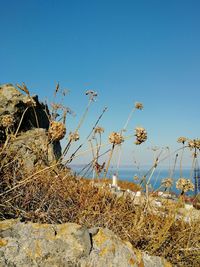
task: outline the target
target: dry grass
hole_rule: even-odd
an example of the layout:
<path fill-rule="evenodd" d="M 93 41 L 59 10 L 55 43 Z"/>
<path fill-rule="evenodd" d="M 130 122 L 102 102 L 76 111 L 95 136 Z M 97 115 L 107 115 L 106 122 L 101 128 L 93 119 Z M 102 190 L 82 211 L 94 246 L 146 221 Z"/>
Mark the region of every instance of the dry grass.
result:
<path fill-rule="evenodd" d="M 94 184 L 88 180 L 76 178 L 68 171 L 58 167 L 52 168 L 34 175 L 29 179 L 24 175 L 15 169 L 15 178 L 20 177 L 20 179 L 13 180 L 12 165 L 5 173 L 1 173 L 0 184 L 1 195 L 0 202 L 0 215 L 1 219 L 14 218 L 21 218 L 22 221 L 30 221 L 44 223 L 56 223 L 73 222 L 90 227 L 106 227 L 110 229 L 123 239 L 131 242 L 135 248 L 147 251 L 151 254 L 163 256 L 175 265 L 180 266 L 199 266 L 200 262 L 200 255 L 199 251 L 200 245 L 200 231 L 199 222 L 195 221 L 189 224 L 181 220 L 176 219 L 176 210 L 174 206 L 166 208 L 165 212 L 158 212 L 154 208 L 144 211 L 144 205 L 136 206 L 129 196 L 119 198 L 111 193 L 106 185 L 102 188 L 94 186 Z"/>
<path fill-rule="evenodd" d="M 128 193 L 120 197 L 110 192 L 108 185 L 111 181 L 107 179 L 99 181 L 105 185 L 104 187 L 97 186 L 91 181 L 86 179 L 75 177 L 68 169 L 63 167 L 60 163 L 56 162 L 49 166 L 44 167 L 37 165 L 34 170 L 27 172 L 23 160 L 17 157 L 9 149 L 9 144 L 12 140 L 13 135 L 7 131 L 7 138 L 5 142 L 1 144 L 0 151 L 0 220 L 12 218 L 19 218 L 23 221 L 30 221 L 44 223 L 56 223 L 73 222 L 90 227 L 107 227 L 123 239 L 131 242 L 134 247 L 148 252 L 154 255 L 162 256 L 169 260 L 174 266 L 200 266 L 200 232 L 199 221 L 184 222 L 183 218 L 177 219 L 178 210 L 182 203 L 167 203 L 160 208 L 156 208 L 152 203 L 152 198 L 147 195 L 148 202 L 143 202 L 139 205 L 135 205 L 133 200 Z M 73 141 L 77 141 L 79 136 L 78 131 L 82 125 L 88 112 L 90 106 L 97 94 L 93 91 L 87 91 L 85 95 L 89 95 L 89 101 L 85 111 L 77 127 L 73 132 L 77 137 L 69 141 L 63 152 L 71 161 L 84 142 L 88 141 L 92 135 L 106 109 L 101 113 L 85 141 L 79 146 L 71 156 L 67 155 L 68 151 Z M 122 143 L 115 140 L 113 147 L 109 149 L 110 153 L 108 160 L 101 165 L 98 161 L 102 144 L 100 135 L 98 141 L 96 138 L 96 150 L 93 156 L 93 165 L 97 167 L 102 171 L 105 164 L 107 173 L 114 148 L 115 143 Z M 130 182 L 119 181 L 119 186 L 124 190 L 129 189 L 133 191 L 137 191 L 139 187 Z M 120 134 L 125 131 L 135 109 L 143 109 L 142 103 L 136 103 L 128 118 L 126 123 Z M 194 160 L 197 156 L 196 149 L 199 148 L 199 139 L 190 143 L 190 148 L 195 149 Z M 54 105 L 50 122 L 55 119 L 59 105 Z M 64 136 L 65 132 L 64 124 L 58 135 L 54 136 L 57 140 Z M 146 131 L 142 128 L 142 138 L 139 143 L 146 141 Z M 19 88 L 29 96 L 29 91 L 24 84 Z M 156 161 L 148 180 L 149 182 L 157 165 Z M 14 137 L 15 139 L 21 123 L 23 119 L 23 114 Z M 59 83 L 56 87 L 55 96 L 59 90 Z M 62 117 L 64 123 L 66 119 L 65 111 Z M 44 159 L 44 156 L 39 153 L 38 158 Z M 7 117 L 6 123 L 10 123 Z M 97 172 L 98 178 L 101 172 Z"/>

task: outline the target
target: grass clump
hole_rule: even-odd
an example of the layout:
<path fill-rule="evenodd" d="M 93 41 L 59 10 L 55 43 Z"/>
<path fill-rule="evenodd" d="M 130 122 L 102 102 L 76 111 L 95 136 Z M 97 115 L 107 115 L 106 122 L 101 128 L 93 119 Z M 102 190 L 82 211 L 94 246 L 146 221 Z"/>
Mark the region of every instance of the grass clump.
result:
<path fill-rule="evenodd" d="M 6 175 L 1 176 L 0 219 L 19 218 L 23 221 L 30 221 L 42 223 L 56 223 L 73 222 L 90 227 L 107 227 L 123 239 L 129 241 L 137 248 L 148 252 L 155 255 L 162 256 L 178 266 L 198 266 L 200 262 L 199 245 L 200 247 L 200 229 L 198 221 L 190 221 L 189 223 L 181 219 L 177 219 L 177 212 L 176 205 L 166 208 L 165 212 L 153 208 L 145 211 L 145 204 L 135 205 L 131 197 L 127 195 L 120 197 L 111 193 L 108 186 L 105 184 L 101 187 L 95 185 L 92 181 L 74 176 L 71 172 L 56 165 L 54 168 L 44 169 L 37 172 L 29 179 L 25 176 L 21 178 L 20 182 L 14 185 L 11 174 L 7 172 Z"/>

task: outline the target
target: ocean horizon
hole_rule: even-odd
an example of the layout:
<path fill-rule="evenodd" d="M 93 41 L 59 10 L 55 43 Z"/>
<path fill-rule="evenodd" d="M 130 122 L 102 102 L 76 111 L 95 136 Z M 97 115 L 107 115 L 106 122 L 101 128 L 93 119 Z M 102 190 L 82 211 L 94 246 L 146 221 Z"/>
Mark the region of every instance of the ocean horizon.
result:
<path fill-rule="evenodd" d="M 171 187 L 170 191 L 176 194 L 180 194 L 180 190 L 177 190 L 176 186 L 176 182 L 179 178 L 183 178 L 190 179 L 194 184 L 194 171 L 191 172 L 191 169 L 187 168 L 183 168 L 181 173 L 179 169 L 175 169 L 173 173 L 172 178 L 171 176 L 172 170 L 170 170 L 164 167 L 160 167 L 162 168 L 155 169 L 150 181 L 150 190 L 154 191 L 158 189 L 159 188 L 161 184 L 161 180 L 165 178 L 169 178 L 169 177 L 174 179 L 172 189 Z M 114 174 L 117 174 L 119 180 L 121 180 L 135 183 L 136 184 L 140 184 L 142 178 L 150 169 L 151 168 L 143 167 L 139 169 L 129 166 L 124 166 L 120 167 L 118 172 L 114 166 L 110 167 L 108 172 L 107 177 L 111 179 Z M 84 164 L 78 165 L 79 164 L 75 165 L 71 165 L 70 167 L 77 175 L 90 179 L 93 177 L 93 172 L 91 169 L 87 168 L 87 165 L 82 165 Z M 186 195 L 194 195 L 194 191 L 190 191 L 186 193 L 188 194 Z M 133 177 L 137 176 L 139 179 L 137 180 Z M 149 176 L 151 172 L 147 175 L 147 181 Z M 160 191 L 164 190 L 164 188 L 160 188 Z"/>

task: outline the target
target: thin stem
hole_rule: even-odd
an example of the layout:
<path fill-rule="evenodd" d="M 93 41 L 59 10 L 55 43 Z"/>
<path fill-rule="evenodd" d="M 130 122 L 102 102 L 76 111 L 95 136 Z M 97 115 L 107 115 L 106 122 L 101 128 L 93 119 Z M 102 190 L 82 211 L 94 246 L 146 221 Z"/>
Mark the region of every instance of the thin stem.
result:
<path fill-rule="evenodd" d="M 180 179 L 182 176 L 182 163 L 184 150 L 184 145 L 183 143 L 183 147 L 181 155 L 180 164 Z"/>
<path fill-rule="evenodd" d="M 26 107 L 26 108 L 23 113 L 20 120 L 18 127 L 14 135 L 16 137 L 20 128 L 22 122 L 25 114 L 29 107 Z"/>
<path fill-rule="evenodd" d="M 136 110 L 135 106 L 131 111 L 125 124 L 122 130 L 122 131 L 126 131 L 128 125 L 130 120 L 131 120 L 132 117 L 135 110 Z"/>
<path fill-rule="evenodd" d="M 193 156 L 192 165 L 190 173 L 190 180 L 192 180 L 192 175 L 194 171 L 196 163 L 197 157 L 196 149 L 195 147 L 195 151 Z"/>
<path fill-rule="evenodd" d="M 39 125 L 38 117 L 34 106 L 32 106 L 35 117 L 36 122 L 37 126 L 37 128 L 40 128 Z"/>
<path fill-rule="evenodd" d="M 115 146 L 115 142 L 112 146 L 112 148 L 110 152 L 109 158 L 107 164 L 106 169 L 104 174 L 105 178 L 106 178 L 110 164 L 113 153 Z"/>
<path fill-rule="evenodd" d="M 86 117 L 89 110 L 89 108 L 92 102 L 92 100 L 90 99 L 87 106 L 85 111 L 82 117 L 81 118 L 81 119 L 75 131 L 75 133 L 77 133 L 84 121 Z"/>

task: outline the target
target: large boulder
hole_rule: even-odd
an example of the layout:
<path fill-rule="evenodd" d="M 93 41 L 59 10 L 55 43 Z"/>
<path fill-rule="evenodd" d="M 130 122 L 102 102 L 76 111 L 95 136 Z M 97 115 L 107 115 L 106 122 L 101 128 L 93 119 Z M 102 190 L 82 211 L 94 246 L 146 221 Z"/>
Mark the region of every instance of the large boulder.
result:
<path fill-rule="evenodd" d="M 50 267 L 54 266 L 65 267 L 104 267 L 108 266 L 115 267 L 127 267 L 132 266 L 137 267 L 141 266 L 148 267 L 169 267 L 172 265 L 165 260 L 159 257 L 150 256 L 134 249 L 129 242 L 124 242 L 120 239 L 112 232 L 106 229 L 95 229 L 89 230 L 86 228 L 73 223 L 69 223 L 57 225 L 30 223 L 22 223 L 17 220 L 7 220 L 0 222 L 0 266 L 2 267 L 6 266 L 25 267 L 29 266 Z"/>
<path fill-rule="evenodd" d="M 3 151 L 1 154 L 1 167 L 9 164 L 14 159 L 20 159 L 27 171 L 32 170 L 36 164 L 45 165 L 45 166 L 51 164 L 54 160 L 58 160 L 61 155 L 61 149 L 60 142 L 55 140 L 49 140 L 48 130 L 49 128 L 49 112 L 48 107 L 39 101 L 37 96 L 30 96 L 29 92 L 25 94 L 20 91 L 11 84 L 7 84 L 3 85 L 0 85 L 0 150 L 3 146 Z"/>

